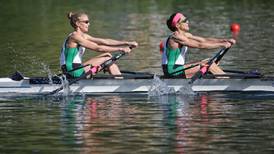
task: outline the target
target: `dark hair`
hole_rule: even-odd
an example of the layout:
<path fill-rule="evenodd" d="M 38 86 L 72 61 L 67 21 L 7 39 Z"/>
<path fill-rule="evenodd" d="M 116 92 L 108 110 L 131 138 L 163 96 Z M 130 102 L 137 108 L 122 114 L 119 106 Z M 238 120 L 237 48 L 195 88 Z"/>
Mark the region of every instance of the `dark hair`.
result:
<path fill-rule="evenodd" d="M 83 15 L 88 15 L 84 12 L 69 12 L 67 15 L 67 16 L 70 21 L 70 23 L 73 28 L 74 28 L 78 27 L 76 26 L 76 22 L 80 20 L 78 19 Z"/>
<path fill-rule="evenodd" d="M 177 30 L 177 28 L 172 25 L 173 18 L 174 18 L 177 13 L 179 13 L 180 12 L 176 12 L 176 13 L 174 13 L 170 16 L 166 22 L 167 25 L 169 29 L 173 32 Z"/>

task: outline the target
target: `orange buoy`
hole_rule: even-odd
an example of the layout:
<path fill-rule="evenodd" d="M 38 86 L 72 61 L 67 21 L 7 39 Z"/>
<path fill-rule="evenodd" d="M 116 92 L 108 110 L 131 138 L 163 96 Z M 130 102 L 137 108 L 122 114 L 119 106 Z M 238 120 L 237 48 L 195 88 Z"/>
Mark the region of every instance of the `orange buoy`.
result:
<path fill-rule="evenodd" d="M 231 32 L 236 33 L 238 33 L 240 30 L 240 25 L 237 23 L 232 23 L 230 27 Z"/>

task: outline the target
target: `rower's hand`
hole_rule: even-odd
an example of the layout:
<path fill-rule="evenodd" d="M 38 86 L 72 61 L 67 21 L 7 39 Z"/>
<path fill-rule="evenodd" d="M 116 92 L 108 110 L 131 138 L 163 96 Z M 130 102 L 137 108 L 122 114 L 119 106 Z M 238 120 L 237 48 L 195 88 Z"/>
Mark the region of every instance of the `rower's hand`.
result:
<path fill-rule="evenodd" d="M 234 39 L 229 39 L 226 41 L 232 44 L 232 45 L 236 44 L 236 40 Z"/>
<path fill-rule="evenodd" d="M 227 41 L 222 43 L 224 48 L 230 48 L 232 45 L 233 44 Z"/>
<path fill-rule="evenodd" d="M 222 46 L 226 48 L 230 48 L 232 45 L 236 44 L 236 40 L 232 38 L 230 39 L 223 39 L 222 42 L 223 45 Z"/>
<path fill-rule="evenodd" d="M 126 53 L 130 53 L 131 52 L 131 48 L 129 47 L 123 47 L 125 48 L 121 48 L 120 50 Z"/>
<path fill-rule="evenodd" d="M 133 42 L 129 42 L 127 43 L 130 48 L 134 48 L 138 47 L 138 43 L 135 41 L 131 41 Z"/>

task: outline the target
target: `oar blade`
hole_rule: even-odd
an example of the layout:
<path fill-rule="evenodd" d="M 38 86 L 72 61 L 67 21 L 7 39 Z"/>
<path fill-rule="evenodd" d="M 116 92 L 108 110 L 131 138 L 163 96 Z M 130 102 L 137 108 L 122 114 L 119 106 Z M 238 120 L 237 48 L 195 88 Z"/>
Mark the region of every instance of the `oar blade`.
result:
<path fill-rule="evenodd" d="M 23 74 L 18 71 L 17 71 L 11 75 L 10 78 L 11 79 L 15 81 L 20 81 L 24 79 L 24 76 L 22 75 Z"/>

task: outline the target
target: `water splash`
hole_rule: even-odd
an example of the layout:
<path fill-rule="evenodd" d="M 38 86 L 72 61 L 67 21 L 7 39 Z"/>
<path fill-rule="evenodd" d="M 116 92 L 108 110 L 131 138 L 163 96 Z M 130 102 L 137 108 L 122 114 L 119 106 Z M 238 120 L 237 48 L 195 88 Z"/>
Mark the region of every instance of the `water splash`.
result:
<path fill-rule="evenodd" d="M 71 92 L 69 84 L 69 82 L 66 77 L 65 75 L 60 76 L 56 75 L 53 75 L 48 65 L 42 62 L 41 64 L 43 67 L 43 72 L 47 73 L 48 78 L 49 80 L 49 84 L 52 85 L 53 85 L 53 76 L 56 76 L 60 78 L 61 82 L 61 86 L 63 87 L 63 91 L 62 96 L 66 96 L 65 97 L 69 96 Z"/>
<path fill-rule="evenodd" d="M 194 92 L 192 88 L 192 84 L 186 84 L 184 85 L 179 89 L 177 93 L 181 95 L 193 95 L 197 94 Z"/>
<path fill-rule="evenodd" d="M 65 96 L 69 96 L 70 92 L 71 92 L 69 84 L 69 82 L 66 77 L 65 75 L 58 77 L 60 78 L 63 89 L 63 91 L 62 95 Z"/>
<path fill-rule="evenodd" d="M 41 63 L 42 67 L 43 65 L 43 70 L 46 74 L 47 73 L 49 81 L 49 85 L 50 83 L 52 86 L 53 82 L 53 79 L 52 81 L 53 75 L 49 67 L 49 66 L 44 63 Z"/>
<path fill-rule="evenodd" d="M 148 96 L 159 96 L 171 94 L 175 94 L 176 93 L 174 88 L 168 87 L 167 84 L 158 77 L 155 74 L 154 76 L 151 87 L 150 88 L 148 92 Z"/>

